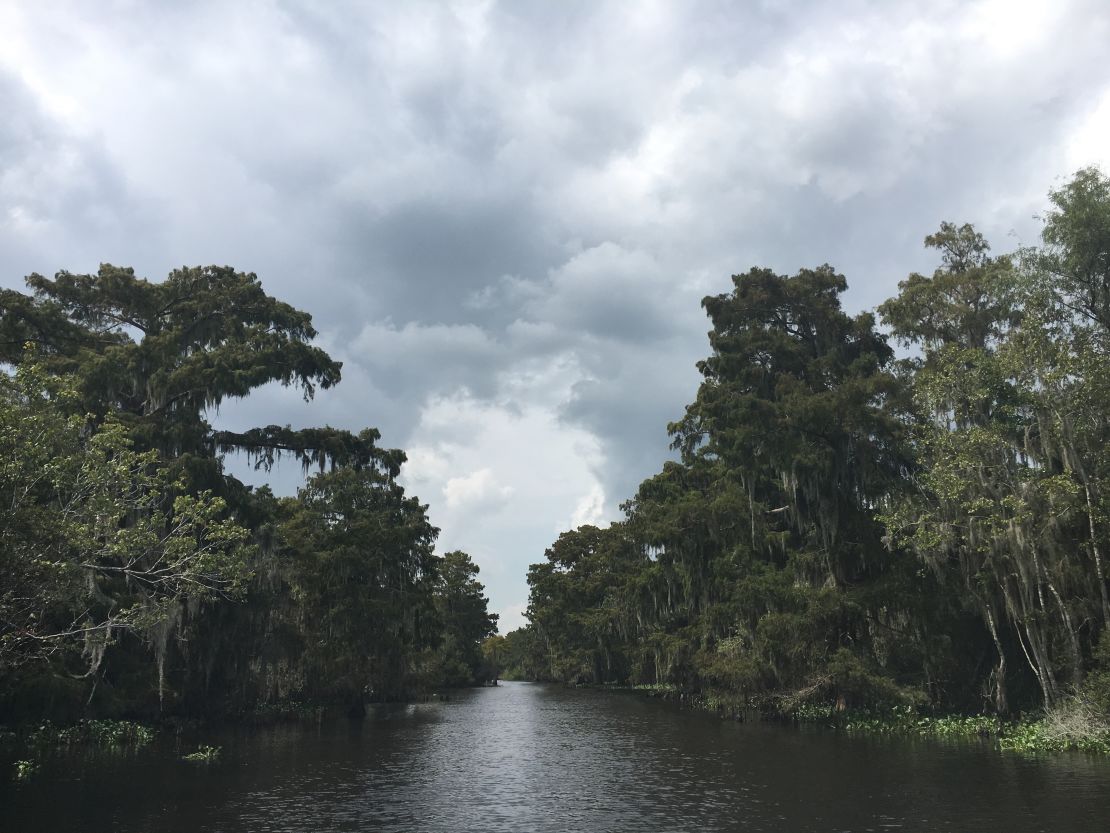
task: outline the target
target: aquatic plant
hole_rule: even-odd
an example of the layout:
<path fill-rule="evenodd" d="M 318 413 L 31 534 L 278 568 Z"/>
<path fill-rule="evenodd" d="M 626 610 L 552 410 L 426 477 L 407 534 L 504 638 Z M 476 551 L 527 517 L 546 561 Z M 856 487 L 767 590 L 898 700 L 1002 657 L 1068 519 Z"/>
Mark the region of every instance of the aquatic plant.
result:
<path fill-rule="evenodd" d="M 222 747 L 215 747 L 207 745 L 202 745 L 194 752 L 183 756 L 183 760 L 191 762 L 211 763 L 219 759 L 222 751 Z"/>
<path fill-rule="evenodd" d="M 43 723 L 31 732 L 28 739 L 34 745 L 73 745 L 82 744 L 103 747 L 142 747 L 152 742 L 157 734 L 153 728 L 132 721 L 114 720 L 84 720 L 67 727 L 58 727 L 49 722 Z"/>

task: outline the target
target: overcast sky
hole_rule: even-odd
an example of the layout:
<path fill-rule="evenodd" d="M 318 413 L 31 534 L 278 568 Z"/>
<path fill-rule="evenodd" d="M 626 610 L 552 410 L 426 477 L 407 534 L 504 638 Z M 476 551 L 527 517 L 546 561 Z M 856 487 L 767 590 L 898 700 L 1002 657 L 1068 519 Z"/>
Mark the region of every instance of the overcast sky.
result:
<path fill-rule="evenodd" d="M 130 266 L 156 281 L 181 265 L 226 264 L 258 273 L 269 293 L 312 313 L 323 346 L 344 363 L 342 384 L 306 405 L 290 390 L 266 389 L 211 416 L 223 428 L 275 423 L 381 428 L 385 445 L 407 449 L 406 486 L 428 504 L 444 550 L 464 548 L 476 558 L 504 631 L 522 623 L 526 569 L 564 528 L 619 518 L 618 506 L 668 455 L 666 423 L 679 417 L 699 384 L 694 364 L 707 350 L 701 297 L 729 290 L 729 276 L 759 264 L 784 272 L 829 262 L 848 276 L 850 310 L 874 307 L 910 272 L 935 265 L 920 241 L 944 219 L 974 222 L 1001 251 L 1036 240 L 1046 192 L 1084 164 L 1110 165 L 1110 5 L 1103 0 L 949 2 L 523 2 L 36 2 L 0 0 L 0 284 L 18 288 L 28 272 L 94 271 L 101 262 Z M 300 473 L 286 468 L 274 474 L 280 491 L 294 492 Z"/>

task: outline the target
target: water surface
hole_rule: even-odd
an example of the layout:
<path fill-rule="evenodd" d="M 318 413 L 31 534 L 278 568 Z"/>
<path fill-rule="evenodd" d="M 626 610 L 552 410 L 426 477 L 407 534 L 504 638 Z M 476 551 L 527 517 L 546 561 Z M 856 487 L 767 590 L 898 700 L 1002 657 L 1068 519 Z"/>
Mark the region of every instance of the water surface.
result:
<path fill-rule="evenodd" d="M 922 831 L 1106 833 L 1110 828 L 1110 761 L 1078 754 L 1037 757 L 998 752 L 986 744 L 953 745 L 927 741 L 850 737 L 830 731 L 802 731 L 780 726 L 729 722 L 627 694 L 505 682 L 500 687 L 458 692 L 451 701 L 385 709 L 360 722 L 339 721 L 217 734 L 207 739 L 223 747 L 222 759 L 211 765 L 185 763 L 169 744 L 127 755 L 100 752 L 51 757 L 28 783 L 0 785 L 0 831 L 140 833 L 402 831 L 722 831 Z"/>

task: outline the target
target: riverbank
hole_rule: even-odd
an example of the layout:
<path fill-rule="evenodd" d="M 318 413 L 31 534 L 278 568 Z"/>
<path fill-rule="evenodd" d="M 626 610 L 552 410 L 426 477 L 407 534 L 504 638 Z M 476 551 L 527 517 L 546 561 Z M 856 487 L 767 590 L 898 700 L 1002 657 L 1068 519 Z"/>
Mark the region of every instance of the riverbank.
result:
<path fill-rule="evenodd" d="M 156 722 L 143 722 L 121 719 L 86 719 L 70 724 L 59 724 L 46 720 L 9 727 L 0 725 L 0 781 L 6 776 L 18 781 L 27 780 L 37 773 L 44 758 L 65 751 L 91 750 L 129 754 L 145 748 L 158 741 L 174 747 L 182 761 L 197 763 L 209 763 L 219 758 L 221 748 L 206 742 L 207 736 L 229 726 L 260 728 L 288 722 L 319 722 L 340 711 L 334 707 L 294 703 L 265 705 L 233 718 L 226 717 L 214 720 L 171 718 Z"/>
<path fill-rule="evenodd" d="M 341 705 L 287 702 L 263 705 L 238 715 L 207 719 L 173 717 L 158 721 L 138 721 L 119 719 L 86 719 L 70 724 L 57 724 L 47 719 L 13 726 L 0 725 L 0 781 L 10 778 L 20 782 L 35 775 L 44 757 L 59 751 L 84 749 L 128 753 L 142 749 L 159 740 L 174 746 L 183 761 L 209 763 L 219 759 L 221 748 L 206 742 L 210 736 L 230 727 L 257 729 L 288 723 L 322 723 L 326 720 L 351 717 L 349 707 Z M 401 701 L 367 704 L 370 709 L 451 700 L 450 691 L 438 691 Z"/>
<path fill-rule="evenodd" d="M 1074 751 L 1110 755 L 1110 722 L 1079 700 L 1068 701 L 1047 713 L 1010 720 L 984 715 L 937 715 L 925 713 L 911 706 L 896 706 L 883 709 L 859 709 L 837 710 L 832 704 L 804 704 L 785 711 L 772 700 L 752 701 L 730 693 L 714 692 L 684 692 L 674 685 L 655 684 L 630 686 L 596 686 L 603 690 L 629 691 L 666 700 L 733 720 L 763 720 L 820 726 L 849 733 L 955 740 L 989 739 L 1001 750 L 1035 753 Z"/>

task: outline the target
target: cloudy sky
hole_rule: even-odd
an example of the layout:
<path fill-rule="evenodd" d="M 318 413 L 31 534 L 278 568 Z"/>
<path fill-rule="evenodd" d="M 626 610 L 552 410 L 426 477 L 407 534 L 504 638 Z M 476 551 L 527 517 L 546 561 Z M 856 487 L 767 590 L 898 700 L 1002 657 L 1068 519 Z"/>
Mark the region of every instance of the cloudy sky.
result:
<path fill-rule="evenodd" d="M 292 392 L 269 388 L 224 408 L 212 421 L 232 429 L 271 423 L 381 428 L 384 444 L 408 450 L 406 485 L 428 503 L 443 549 L 463 548 L 476 557 L 504 630 L 522 623 L 526 568 L 564 528 L 619 517 L 618 504 L 666 459 L 666 423 L 680 416 L 699 383 L 693 363 L 707 351 L 701 297 L 728 290 L 730 275 L 760 264 L 785 272 L 829 261 L 848 276 L 850 309 L 873 308 L 911 271 L 933 268 L 920 240 L 944 219 L 975 222 L 1000 250 L 1035 241 L 1046 192 L 1083 164 L 1110 166 L 1110 7 L 1104 1 L 870 2 L 566 2 L 257 2 L 165 3 L 0 1 L 0 285 L 19 288 L 28 272 L 93 271 L 102 262 L 131 266 L 153 280 L 182 265 L 227 264 L 260 274 L 267 291 L 312 313 L 324 347 L 344 362 L 342 384 L 306 405 Z M 294 491 L 300 471 L 277 471 L 279 489 Z"/>

